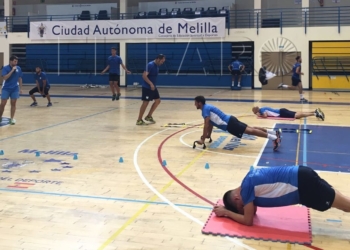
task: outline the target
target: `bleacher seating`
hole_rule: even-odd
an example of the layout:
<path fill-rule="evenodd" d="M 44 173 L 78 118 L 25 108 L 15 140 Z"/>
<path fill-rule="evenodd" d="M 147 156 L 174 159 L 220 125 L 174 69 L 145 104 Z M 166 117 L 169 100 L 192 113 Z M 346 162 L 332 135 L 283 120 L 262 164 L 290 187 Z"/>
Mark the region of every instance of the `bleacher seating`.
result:
<path fill-rule="evenodd" d="M 134 16 L 134 19 L 146 19 L 171 18 L 189 18 L 210 17 L 216 17 L 225 16 L 227 19 L 229 15 L 229 9 L 226 8 L 228 7 L 223 7 L 219 10 L 215 7 L 210 7 L 206 10 L 205 11 L 203 7 L 196 7 L 196 8 L 193 12 L 193 8 L 184 8 L 181 12 L 181 8 L 174 8 L 170 11 L 169 12 L 167 8 L 162 8 L 157 11 L 141 12 Z"/>
<path fill-rule="evenodd" d="M 110 20 L 110 16 L 109 18 L 107 10 L 100 10 L 98 14 L 96 19 L 99 20 Z"/>
<path fill-rule="evenodd" d="M 350 75 L 350 57 L 346 56 L 333 57 L 331 56 L 327 56 L 323 57 L 314 57 L 312 60 L 313 64 L 313 68 L 312 70 L 314 75 L 317 76 L 333 76 L 337 75 L 346 76 Z"/>
<path fill-rule="evenodd" d="M 91 20 L 91 15 L 90 11 L 82 11 L 82 13 L 78 16 L 78 20 Z"/>

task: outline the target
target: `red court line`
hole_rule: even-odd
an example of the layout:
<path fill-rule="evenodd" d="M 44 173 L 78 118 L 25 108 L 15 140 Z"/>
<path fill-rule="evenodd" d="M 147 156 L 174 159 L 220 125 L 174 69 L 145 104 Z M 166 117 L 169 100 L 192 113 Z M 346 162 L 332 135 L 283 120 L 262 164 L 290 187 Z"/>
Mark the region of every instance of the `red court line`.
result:
<path fill-rule="evenodd" d="M 194 125 L 193 127 L 189 127 L 178 131 L 170 135 L 163 140 L 158 147 L 157 156 L 158 154 L 158 160 L 163 170 L 175 181 L 184 188 L 199 198 L 213 206 L 216 204 L 212 202 L 198 193 L 193 190 L 181 181 L 175 176 L 172 173 L 168 168 L 169 167 L 163 167 L 162 150 L 163 147 L 165 143 L 166 142 L 171 138 L 176 135 L 184 131 L 199 125 Z M 323 250 L 323 249 L 315 247 L 311 245 L 303 245 L 306 247 L 316 250 Z"/>

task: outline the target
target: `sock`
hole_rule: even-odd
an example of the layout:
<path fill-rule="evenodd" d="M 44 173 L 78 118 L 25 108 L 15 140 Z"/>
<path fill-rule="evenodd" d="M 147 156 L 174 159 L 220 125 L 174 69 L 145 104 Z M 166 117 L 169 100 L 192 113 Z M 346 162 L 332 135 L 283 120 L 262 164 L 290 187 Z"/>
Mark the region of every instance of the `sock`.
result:
<path fill-rule="evenodd" d="M 267 138 L 272 140 L 276 140 L 277 138 L 277 136 L 275 135 L 269 134 L 269 132 Z"/>
<path fill-rule="evenodd" d="M 287 89 L 288 87 L 288 85 L 282 85 L 282 87 Z"/>
<path fill-rule="evenodd" d="M 232 86 L 234 86 L 234 81 L 232 81 Z"/>
<path fill-rule="evenodd" d="M 304 98 L 303 94 L 300 94 L 300 99 L 304 99 Z"/>
<path fill-rule="evenodd" d="M 272 129 L 267 129 L 267 133 L 269 134 L 276 135 L 276 132 Z"/>
<path fill-rule="evenodd" d="M 238 82 L 238 86 L 240 86 L 240 82 Z"/>

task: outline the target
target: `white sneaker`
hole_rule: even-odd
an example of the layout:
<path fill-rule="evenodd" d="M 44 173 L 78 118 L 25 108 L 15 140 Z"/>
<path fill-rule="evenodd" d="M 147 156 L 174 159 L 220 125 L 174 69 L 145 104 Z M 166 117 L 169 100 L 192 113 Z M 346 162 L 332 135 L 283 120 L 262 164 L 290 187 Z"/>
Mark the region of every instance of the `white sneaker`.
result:
<path fill-rule="evenodd" d="M 10 125 L 15 125 L 16 124 L 16 120 L 14 119 L 10 119 L 9 122 Z"/>

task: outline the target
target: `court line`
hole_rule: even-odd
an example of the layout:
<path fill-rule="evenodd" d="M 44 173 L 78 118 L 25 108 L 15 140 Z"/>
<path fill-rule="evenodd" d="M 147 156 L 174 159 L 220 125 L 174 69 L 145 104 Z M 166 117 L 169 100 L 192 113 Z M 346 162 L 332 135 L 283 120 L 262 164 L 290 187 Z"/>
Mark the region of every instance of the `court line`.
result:
<path fill-rule="evenodd" d="M 139 144 L 134 153 L 133 159 L 135 168 L 137 172 L 142 180 L 149 188 L 155 194 L 148 200 L 153 201 L 159 198 L 158 197 L 177 210 L 181 212 L 182 211 L 185 216 L 190 218 L 195 221 L 201 223 L 200 221 L 180 209 L 169 201 L 161 194 L 165 191 L 174 183 L 173 179 L 168 182 L 159 192 L 148 182 L 142 173 L 138 164 L 138 153 L 143 145 L 150 139 L 159 134 L 170 129 L 164 129 L 148 137 L 143 141 Z M 97 249 L 101 250 L 105 248 L 123 232 L 125 228 L 135 221 L 135 219 L 141 215 L 148 207 L 151 204 L 145 204 L 130 218 L 112 235 Z M 201 152 L 201 153 L 197 155 L 195 159 L 190 162 L 178 175 L 180 176 L 198 160 L 205 152 Z"/>
<path fill-rule="evenodd" d="M 61 95 L 57 94 L 59 95 L 50 95 L 51 97 L 58 98 L 78 98 L 99 99 L 107 99 L 111 98 L 108 96 L 86 95 Z M 225 98 L 221 99 L 215 98 L 206 98 L 206 101 L 210 101 L 214 102 L 218 101 L 223 102 L 234 102 L 241 103 L 239 102 L 248 103 L 253 103 L 258 101 L 260 100 L 250 99 L 229 99 Z M 264 101 L 260 101 L 260 103 L 274 103 L 281 104 L 279 103 L 290 104 L 300 104 L 300 101 L 296 101 L 276 100 L 262 100 Z M 309 104 L 326 105 L 349 105 L 350 103 L 348 102 L 311 102 L 311 101 L 307 103 Z M 176 97 L 162 97 L 162 100 L 183 101 L 194 101 L 194 98 Z M 136 96 L 122 96 L 124 97 L 120 97 L 120 99 L 133 99 L 140 100 L 140 97 Z M 29 95 L 27 94 L 23 94 L 20 96 L 29 97 Z"/>
<path fill-rule="evenodd" d="M 300 144 L 301 133 L 302 132 L 298 133 L 298 139 L 297 143 L 296 156 L 295 165 L 298 165 L 299 158 Z M 299 132 L 301 129 L 301 118 L 299 121 Z"/>
<path fill-rule="evenodd" d="M 85 195 L 69 194 L 65 193 L 45 192 L 29 190 L 20 190 L 4 188 L 0 188 L 0 192 L 24 193 L 29 194 L 47 195 L 56 196 L 69 197 L 76 198 L 80 198 L 95 199 L 104 200 L 119 201 L 123 202 L 142 203 L 146 203 L 152 205 L 170 205 L 164 202 L 158 202 L 146 200 L 136 199 L 131 199 L 115 197 L 95 196 Z M 213 208 L 210 206 L 201 206 L 197 205 L 185 204 L 178 203 L 174 205 L 176 205 L 182 207 L 211 210 Z"/>
<path fill-rule="evenodd" d="M 304 129 L 303 134 L 303 166 L 307 166 L 307 137 L 306 132 Z M 307 118 L 304 118 L 304 128 L 305 130 L 307 126 Z"/>
<path fill-rule="evenodd" d="M 41 128 L 30 131 L 15 135 L 7 137 L 0 139 L 0 142 L 3 141 L 14 138 L 29 134 L 44 130 L 62 125 L 68 124 L 73 122 L 82 120 L 88 118 L 89 118 L 102 114 L 106 113 L 129 106 L 136 104 L 136 102 L 134 102 L 134 103 L 126 105 L 122 107 L 118 107 L 104 111 L 103 111 L 89 115 L 78 118 L 71 120 L 55 124 L 51 125 Z"/>
<path fill-rule="evenodd" d="M 267 137 L 266 140 L 259 153 L 253 165 L 254 167 L 258 166 L 258 164 L 264 151 L 269 140 Z M 275 122 L 272 128 L 273 129 L 275 129 L 276 125 L 276 124 Z"/>

